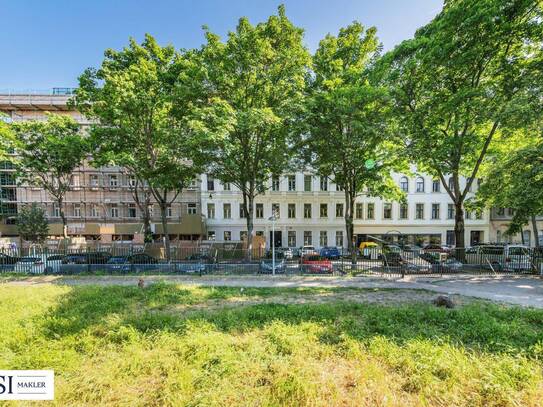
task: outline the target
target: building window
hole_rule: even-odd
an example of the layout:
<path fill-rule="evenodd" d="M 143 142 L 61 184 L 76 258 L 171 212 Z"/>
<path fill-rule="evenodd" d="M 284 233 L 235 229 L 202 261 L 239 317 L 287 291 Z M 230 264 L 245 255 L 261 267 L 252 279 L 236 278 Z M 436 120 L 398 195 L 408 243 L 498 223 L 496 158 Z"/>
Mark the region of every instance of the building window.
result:
<path fill-rule="evenodd" d="M 287 236 L 288 242 L 287 240 L 288 247 L 296 247 L 296 231 L 291 231 L 293 230 L 289 231 L 288 232 Z"/>
<path fill-rule="evenodd" d="M 447 211 L 447 219 L 454 219 L 455 217 L 455 209 L 453 204 L 448 204 Z"/>
<path fill-rule="evenodd" d="M 74 204 L 74 209 L 73 207 L 74 213 L 74 217 L 78 217 L 77 218 L 81 217 L 81 209 L 79 204 Z"/>
<path fill-rule="evenodd" d="M 224 231 L 224 241 L 229 241 L 233 240 L 231 238 L 231 231 Z"/>
<path fill-rule="evenodd" d="M 356 203 L 355 210 L 355 217 L 358 219 L 362 219 L 363 217 L 363 203 Z"/>
<path fill-rule="evenodd" d="M 450 246 L 454 246 L 455 244 L 455 235 L 454 230 L 447 230 L 446 233 L 446 244 Z"/>
<path fill-rule="evenodd" d="M 328 216 L 328 204 L 324 203 L 321 203 L 320 206 L 320 217 L 323 218 L 327 218 Z"/>
<path fill-rule="evenodd" d="M 277 176 L 273 176 L 272 179 L 272 191 L 276 192 L 279 191 L 279 185 L 280 185 L 279 181 L 279 177 Z"/>
<path fill-rule="evenodd" d="M 304 245 L 312 245 L 312 232 L 310 231 L 304 231 Z"/>
<path fill-rule="evenodd" d="M 289 203 L 288 206 L 288 218 L 292 219 L 296 217 L 296 205 L 293 203 Z"/>
<path fill-rule="evenodd" d="M 500 216 L 505 216 L 505 208 L 501 207 L 497 209 L 497 215 Z"/>
<path fill-rule="evenodd" d="M 440 180 L 436 179 L 435 178 L 432 182 L 432 192 L 436 193 L 440 192 Z"/>
<path fill-rule="evenodd" d="M 112 204 L 110 211 L 110 214 L 112 218 L 118 218 L 119 216 L 119 212 L 118 208 L 116 204 Z"/>
<path fill-rule="evenodd" d="M 336 217 L 343 217 L 344 213 L 344 207 L 343 203 L 336 203 Z"/>
<path fill-rule="evenodd" d="M 471 218 L 471 212 L 469 211 L 465 211 L 464 216 L 465 214 L 465 219 L 470 220 Z"/>
<path fill-rule="evenodd" d="M 416 192 L 421 193 L 425 191 L 425 185 L 424 178 L 420 177 L 419 176 L 416 180 Z"/>
<path fill-rule="evenodd" d="M 336 246 L 341 247 L 343 247 L 344 242 L 343 239 L 343 231 L 336 231 Z"/>
<path fill-rule="evenodd" d="M 195 215 L 197 212 L 197 207 L 195 203 L 188 203 L 187 208 L 187 213 L 190 214 Z"/>
<path fill-rule="evenodd" d="M 214 179 L 211 175 L 207 175 L 207 190 L 210 191 L 214 191 L 215 189 L 215 184 Z"/>
<path fill-rule="evenodd" d="M 368 203 L 367 206 L 367 219 L 374 219 L 375 214 L 374 213 L 374 203 Z"/>
<path fill-rule="evenodd" d="M 130 177 L 129 175 L 128 182 L 128 186 L 131 187 L 135 187 L 136 185 L 136 177 L 132 175 Z"/>
<path fill-rule="evenodd" d="M 208 240 L 213 241 L 216 239 L 216 232 L 214 231 L 208 231 Z"/>
<path fill-rule="evenodd" d="M 321 176 L 320 177 L 320 190 L 323 191 L 328 191 L 328 181 L 327 177 Z"/>
<path fill-rule="evenodd" d="M 383 218 L 386 219 L 392 219 L 392 204 L 390 203 L 384 203 L 383 206 Z"/>
<path fill-rule="evenodd" d="M 434 220 L 440 219 L 440 204 L 438 203 L 433 203 L 432 206 L 431 218 Z"/>
<path fill-rule="evenodd" d="M 97 187 L 99 186 L 99 182 L 98 175 L 92 174 L 90 176 L 90 186 L 93 187 Z"/>
<path fill-rule="evenodd" d="M 167 214 L 168 219 L 169 218 L 173 217 L 173 210 L 171 205 L 168 205 L 166 210 Z"/>
<path fill-rule="evenodd" d="M 260 230 L 257 230 L 255 234 L 255 235 L 260 237 L 264 237 L 264 231 Z"/>
<path fill-rule="evenodd" d="M 263 204 L 261 203 L 257 203 L 255 206 L 255 218 L 260 219 L 262 219 L 264 216 L 264 211 Z M 245 216 L 241 216 L 241 211 L 240 213 L 240 217 L 244 217 Z M 242 209 L 242 207 L 240 207 L 240 212 Z"/>
<path fill-rule="evenodd" d="M 208 203 L 207 206 L 207 217 L 210 219 L 214 219 L 215 217 L 215 204 L 213 203 Z"/>
<path fill-rule="evenodd" d="M 245 218 L 245 212 L 243 204 L 244 203 L 240 203 L 239 206 L 239 217 L 241 218 Z M 258 207 L 258 204 L 257 205 Z"/>
<path fill-rule="evenodd" d="M 280 204 L 278 203 L 272 203 L 272 216 L 275 216 L 276 218 L 280 218 Z"/>
<path fill-rule="evenodd" d="M 188 188 L 194 189 L 197 188 L 198 184 L 198 180 L 196 179 L 192 179 L 189 184 Z"/>
<path fill-rule="evenodd" d="M 312 189 L 312 175 L 304 175 L 304 191 L 306 192 L 310 192 Z"/>
<path fill-rule="evenodd" d="M 288 191 L 296 191 L 296 179 L 295 175 L 289 175 L 288 178 Z"/>
<path fill-rule="evenodd" d="M 243 240 L 247 240 L 248 234 L 248 232 L 246 231 L 240 231 L 240 240 L 245 241 Z"/>
<path fill-rule="evenodd" d="M 404 203 L 400 204 L 400 219 L 408 219 L 408 205 L 407 203 Z"/>
<path fill-rule="evenodd" d="M 400 180 L 400 188 L 402 191 L 407 193 L 409 190 L 409 185 L 408 178 L 404 176 L 402 176 Z"/>
<path fill-rule="evenodd" d="M 224 184 L 223 182 L 223 190 L 226 191 L 231 191 L 231 184 L 229 182 L 225 182 Z"/>
<path fill-rule="evenodd" d="M 319 240 L 320 245 L 321 247 L 325 247 L 328 245 L 327 232 L 328 231 L 320 231 Z"/>
<path fill-rule="evenodd" d="M 450 177 L 448 181 L 448 186 L 450 190 L 450 191 L 454 193 L 455 190 L 454 185 L 454 181 L 453 177 Z"/>
<path fill-rule="evenodd" d="M 480 210 L 476 210 L 475 213 L 475 219 L 480 220 L 482 219 L 482 211 Z"/>
<path fill-rule="evenodd" d="M 110 175 L 109 178 L 109 186 L 112 187 L 117 187 L 118 185 L 118 176 L 116 175 Z"/>
<path fill-rule="evenodd" d="M 424 204 L 422 203 L 417 203 L 416 206 L 416 211 L 415 218 L 419 220 L 424 219 Z"/>
<path fill-rule="evenodd" d="M 497 243 L 501 243 L 501 240 L 502 234 L 500 230 L 498 230 L 496 234 L 497 238 Z"/>
<path fill-rule="evenodd" d="M 344 191 L 343 187 L 339 184 L 336 184 L 336 191 L 340 192 Z"/>
<path fill-rule="evenodd" d="M 95 205 L 93 205 L 91 209 L 91 217 L 99 217 L 99 208 Z"/>
<path fill-rule="evenodd" d="M 513 216 L 514 214 L 514 209 L 510 208 L 507 209 L 508 216 Z"/>
<path fill-rule="evenodd" d="M 76 188 L 80 187 L 80 178 L 79 174 L 73 174 L 70 179 L 70 183 L 72 187 Z"/>
<path fill-rule="evenodd" d="M 312 217 L 311 204 L 304 204 L 304 218 L 309 219 Z"/>
<path fill-rule="evenodd" d="M 134 204 L 129 204 L 128 209 L 128 217 L 131 218 L 136 218 L 137 214 L 136 213 L 136 205 Z"/>
<path fill-rule="evenodd" d="M 229 203 L 224 203 L 223 206 L 223 218 L 226 219 L 231 219 L 231 204 Z"/>
<path fill-rule="evenodd" d="M 60 207 L 56 204 L 55 203 L 53 210 L 53 216 L 56 217 L 60 217 Z"/>

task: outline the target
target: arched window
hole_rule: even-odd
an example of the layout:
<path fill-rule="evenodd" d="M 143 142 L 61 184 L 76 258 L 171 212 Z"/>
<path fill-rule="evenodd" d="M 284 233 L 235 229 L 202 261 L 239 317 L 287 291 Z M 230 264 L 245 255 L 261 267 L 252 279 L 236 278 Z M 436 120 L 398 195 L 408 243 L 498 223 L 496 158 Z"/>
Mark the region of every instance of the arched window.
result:
<path fill-rule="evenodd" d="M 402 176 L 400 180 L 400 189 L 404 192 L 408 192 L 409 190 L 409 184 L 408 179 L 406 176 Z"/>
<path fill-rule="evenodd" d="M 432 182 L 432 192 L 440 192 L 440 180 L 438 179 L 434 179 Z"/>
<path fill-rule="evenodd" d="M 416 192 L 424 192 L 425 187 L 424 178 L 420 177 L 419 176 L 416 180 Z"/>

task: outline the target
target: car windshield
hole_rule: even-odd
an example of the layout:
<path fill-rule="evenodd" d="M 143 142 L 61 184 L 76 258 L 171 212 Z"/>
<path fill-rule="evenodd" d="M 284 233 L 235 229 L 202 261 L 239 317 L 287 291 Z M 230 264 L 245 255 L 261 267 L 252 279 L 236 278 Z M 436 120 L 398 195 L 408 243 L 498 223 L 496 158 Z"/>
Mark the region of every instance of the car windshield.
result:
<path fill-rule="evenodd" d="M 510 247 L 509 250 L 509 255 L 523 255 L 527 253 L 527 251 L 525 248 L 521 247 Z"/>
<path fill-rule="evenodd" d="M 118 256 L 113 256 L 115 257 L 111 257 L 108 262 L 113 263 L 122 263 L 126 261 L 126 257 Z"/>
<path fill-rule="evenodd" d="M 308 256 L 307 259 L 309 261 L 320 261 L 324 260 L 324 258 L 320 256 Z"/>
<path fill-rule="evenodd" d="M 18 261 L 23 262 L 36 262 L 40 260 L 40 258 L 36 257 L 23 257 Z"/>

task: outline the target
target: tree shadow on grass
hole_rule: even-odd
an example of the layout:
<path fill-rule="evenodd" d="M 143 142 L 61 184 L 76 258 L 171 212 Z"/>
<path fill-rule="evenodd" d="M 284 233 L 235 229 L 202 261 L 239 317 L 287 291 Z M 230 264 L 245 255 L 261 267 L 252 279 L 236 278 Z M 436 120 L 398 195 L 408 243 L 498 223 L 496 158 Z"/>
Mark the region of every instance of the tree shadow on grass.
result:
<path fill-rule="evenodd" d="M 62 298 L 58 306 L 47 315 L 43 326 L 48 337 L 53 338 L 77 334 L 87 329 L 101 326 L 107 330 L 109 317 L 115 316 L 121 325 L 132 327 L 142 333 L 169 331 L 181 334 L 189 324 L 195 321 L 203 321 L 226 333 L 244 332 L 262 328 L 275 321 L 294 325 L 306 322 L 318 323 L 324 327 L 320 340 L 329 343 L 339 342 L 344 334 L 361 341 L 380 335 L 400 343 L 418 338 L 462 344 L 465 348 L 481 350 L 492 353 L 507 352 L 519 353 L 526 352 L 543 338 L 543 310 L 525 309 L 482 303 L 476 303 L 450 310 L 436 307 L 429 304 L 416 304 L 392 306 L 346 302 L 319 304 L 260 304 L 231 308 L 172 313 L 160 311 L 167 305 L 196 303 L 211 299 L 222 299 L 241 294 L 238 288 L 224 288 L 202 287 L 188 289 L 168 284 L 155 284 L 143 290 L 133 287 L 109 286 L 104 287 L 90 286 L 74 288 Z M 274 290 L 249 289 L 244 295 L 270 295 Z"/>

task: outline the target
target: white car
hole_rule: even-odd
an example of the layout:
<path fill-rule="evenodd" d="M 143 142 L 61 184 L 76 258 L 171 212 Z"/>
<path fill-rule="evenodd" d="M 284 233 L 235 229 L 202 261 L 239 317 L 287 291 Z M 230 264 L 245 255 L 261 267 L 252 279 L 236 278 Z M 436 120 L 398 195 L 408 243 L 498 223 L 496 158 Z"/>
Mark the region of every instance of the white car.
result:
<path fill-rule="evenodd" d="M 53 255 L 39 254 L 41 255 L 27 256 L 21 257 L 15 265 L 14 267 L 14 271 L 17 272 L 34 274 L 53 273 L 58 273 L 60 269 L 62 261 L 63 255 Z"/>
<path fill-rule="evenodd" d="M 309 255 L 317 255 L 318 253 L 315 248 L 314 246 L 309 245 L 305 245 L 300 249 L 300 253 L 301 257 L 303 257 Z"/>
<path fill-rule="evenodd" d="M 495 269 L 507 271 L 512 271 L 529 270 L 532 265 L 529 248 L 522 245 L 483 245 L 476 246 L 466 249 L 465 255 L 467 264 L 474 264 L 491 267 Z"/>

